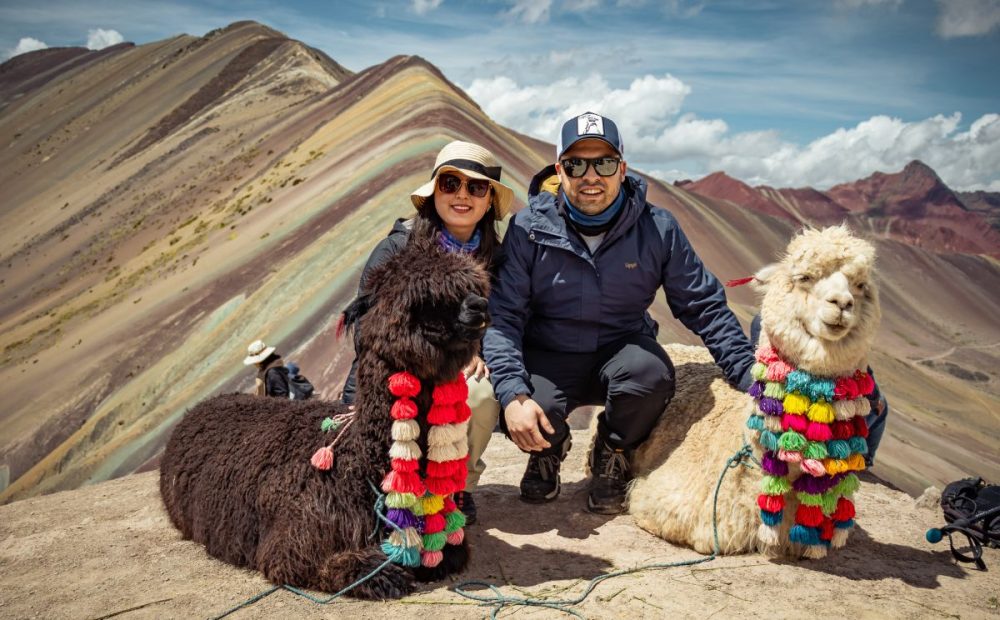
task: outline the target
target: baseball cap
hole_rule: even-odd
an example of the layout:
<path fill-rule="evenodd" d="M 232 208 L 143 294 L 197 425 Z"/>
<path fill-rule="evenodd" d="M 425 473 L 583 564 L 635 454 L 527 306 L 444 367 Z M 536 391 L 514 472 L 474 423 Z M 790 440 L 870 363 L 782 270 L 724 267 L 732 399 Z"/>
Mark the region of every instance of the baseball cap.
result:
<path fill-rule="evenodd" d="M 620 156 L 624 157 L 624 146 L 616 124 L 611 119 L 592 112 L 586 112 L 568 120 L 563 124 L 557 147 L 557 160 L 574 144 L 580 140 L 587 139 L 598 139 L 607 143 L 615 149 Z"/>

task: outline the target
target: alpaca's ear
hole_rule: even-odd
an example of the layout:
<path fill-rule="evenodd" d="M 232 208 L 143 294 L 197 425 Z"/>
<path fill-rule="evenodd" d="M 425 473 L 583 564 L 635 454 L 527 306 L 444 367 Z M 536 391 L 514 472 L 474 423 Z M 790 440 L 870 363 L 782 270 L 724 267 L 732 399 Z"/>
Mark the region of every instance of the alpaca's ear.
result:
<path fill-rule="evenodd" d="M 753 284 L 756 290 L 761 291 L 765 290 L 773 280 L 776 275 L 780 272 L 782 266 L 778 263 L 771 263 L 773 264 L 766 265 L 756 272 L 753 277 Z"/>

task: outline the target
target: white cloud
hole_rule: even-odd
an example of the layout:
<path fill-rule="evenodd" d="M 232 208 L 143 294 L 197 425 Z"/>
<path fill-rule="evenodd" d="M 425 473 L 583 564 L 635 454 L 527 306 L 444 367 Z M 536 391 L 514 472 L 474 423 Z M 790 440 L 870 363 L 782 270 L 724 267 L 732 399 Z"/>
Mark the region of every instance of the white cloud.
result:
<path fill-rule="evenodd" d="M 543 23 L 549 20 L 552 4 L 552 0 L 514 0 L 514 5 L 504 15 L 527 24 Z"/>
<path fill-rule="evenodd" d="M 106 30 L 101 28 L 88 30 L 88 37 L 86 47 L 92 50 L 99 50 L 123 42 L 124 38 L 118 31 L 111 29 Z"/>
<path fill-rule="evenodd" d="M 839 7 L 849 9 L 857 9 L 866 6 L 886 6 L 893 9 L 897 8 L 903 4 L 903 0 L 836 0 L 836 3 Z"/>
<path fill-rule="evenodd" d="M 423 15 L 437 8 L 441 5 L 443 0 L 413 0 L 412 6 L 415 13 L 419 15 Z"/>
<path fill-rule="evenodd" d="M 522 86 L 507 76 L 475 80 L 466 90 L 495 121 L 551 143 L 563 121 L 587 110 L 601 113 L 616 121 L 624 137 L 627 161 L 635 168 L 652 172 L 670 182 L 678 178 L 698 178 L 718 169 L 749 183 L 785 187 L 813 186 L 821 189 L 868 176 L 875 171 L 899 171 L 912 159 L 920 159 L 935 169 L 949 186 L 957 190 L 996 189 L 1000 183 L 1000 114 L 985 114 L 963 130 L 959 112 L 909 122 L 887 116 L 875 116 L 852 127 L 841 128 L 806 145 L 787 142 L 774 130 L 733 133 L 725 120 L 700 118 L 681 109 L 692 89 L 672 75 L 638 77 L 625 89 L 613 89 L 602 76 L 595 74 L 585 78 L 568 77 L 555 82 Z"/>
<path fill-rule="evenodd" d="M 8 57 L 16 56 L 28 52 L 48 48 L 48 45 L 42 41 L 31 37 L 22 37 L 14 49 L 8 52 Z"/>
<path fill-rule="evenodd" d="M 937 33 L 944 38 L 949 38 L 986 35 L 1000 26 L 1000 0 L 938 0 L 939 12 L 937 23 Z"/>
<path fill-rule="evenodd" d="M 583 12 L 595 9 L 600 6 L 600 0 L 563 0 L 562 6 L 567 10 L 574 12 Z"/>

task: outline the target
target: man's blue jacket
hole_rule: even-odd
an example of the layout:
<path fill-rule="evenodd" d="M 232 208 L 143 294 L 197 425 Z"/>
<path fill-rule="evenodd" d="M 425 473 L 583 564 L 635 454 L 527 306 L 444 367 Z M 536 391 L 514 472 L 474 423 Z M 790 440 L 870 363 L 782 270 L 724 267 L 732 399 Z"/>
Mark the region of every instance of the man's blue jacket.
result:
<path fill-rule="evenodd" d="M 518 394 L 533 394 L 523 359 L 524 348 L 564 352 L 590 352 L 627 335 L 639 333 L 655 337 L 658 327 L 647 311 L 661 285 L 673 315 L 700 337 L 732 384 L 745 384 L 753 358 L 753 348 L 727 304 L 724 290 L 717 278 L 706 269 L 670 212 L 646 203 L 646 182 L 629 174 L 621 186 L 626 195 L 621 215 L 592 256 L 578 232 L 570 229 L 563 215 L 562 198 L 551 191 L 554 165 L 536 174 L 530 186 L 528 206 L 514 216 L 503 242 L 505 258 L 489 301 L 492 324 L 484 339 L 484 355 L 498 400 L 504 409 Z"/>

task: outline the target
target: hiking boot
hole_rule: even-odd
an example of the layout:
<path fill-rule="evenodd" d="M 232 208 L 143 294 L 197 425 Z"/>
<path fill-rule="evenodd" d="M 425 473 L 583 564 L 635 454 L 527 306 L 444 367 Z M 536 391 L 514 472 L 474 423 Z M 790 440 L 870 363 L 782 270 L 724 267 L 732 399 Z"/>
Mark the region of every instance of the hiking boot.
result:
<path fill-rule="evenodd" d="M 613 515 L 624 512 L 628 485 L 632 478 L 630 460 L 632 451 L 610 446 L 601 437 L 597 437 L 594 447 L 590 454 L 589 461 L 592 477 L 590 485 L 587 507 L 590 512 Z"/>
<path fill-rule="evenodd" d="M 457 507 L 466 517 L 465 525 L 471 525 L 477 522 L 477 509 L 471 493 L 467 491 L 460 491 L 454 494 L 454 500 Z"/>
<path fill-rule="evenodd" d="M 531 503 L 547 503 L 557 498 L 561 489 L 559 472 L 561 464 L 569 450 L 571 442 L 568 436 L 558 453 L 546 455 L 530 454 L 528 463 L 524 474 L 520 482 L 520 496 L 522 500 Z"/>

